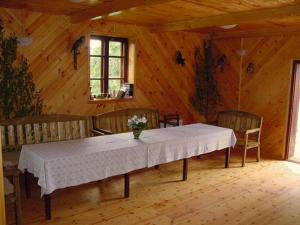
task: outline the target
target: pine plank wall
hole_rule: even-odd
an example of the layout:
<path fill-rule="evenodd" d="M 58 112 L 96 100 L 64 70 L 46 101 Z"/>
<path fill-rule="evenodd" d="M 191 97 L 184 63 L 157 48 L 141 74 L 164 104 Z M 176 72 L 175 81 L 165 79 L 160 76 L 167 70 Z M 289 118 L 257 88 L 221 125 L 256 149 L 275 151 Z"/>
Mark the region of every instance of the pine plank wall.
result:
<path fill-rule="evenodd" d="M 98 20 L 72 25 L 67 17 L 25 11 L 0 8 L 0 15 L 8 32 L 14 32 L 19 36 L 32 36 L 33 44 L 20 50 L 29 60 L 34 79 L 38 87 L 42 89 L 42 95 L 45 105 L 44 112 L 83 115 L 90 115 L 128 107 L 147 107 L 160 109 L 161 114 L 178 112 L 186 123 L 203 121 L 203 117 L 192 108 L 190 100 L 194 92 L 194 74 L 193 69 L 195 48 L 202 46 L 201 36 L 191 32 L 150 33 L 147 28 L 126 24 L 121 24 Z M 238 109 L 255 113 L 264 117 L 262 137 L 262 154 L 269 157 L 282 159 L 285 151 L 285 138 L 287 127 L 292 59 L 300 59 L 300 36 L 286 35 L 269 37 L 239 38 L 214 41 L 216 55 L 226 54 L 228 60 L 224 73 L 218 72 L 216 76 L 221 96 L 222 105 L 219 109 Z M 135 40 L 137 48 L 135 92 L 136 96 L 134 101 L 118 102 L 106 102 L 98 104 L 88 102 L 89 90 L 88 78 L 87 41 L 79 56 L 78 70 L 74 70 L 70 50 L 74 41 L 82 35 L 93 34 L 100 34 L 121 35 Z M 182 67 L 174 64 L 174 55 L 177 50 L 181 50 L 186 60 L 186 66 Z M 250 61 L 254 63 L 255 73 L 250 76 L 246 74 L 246 68 Z M 241 48 L 246 50 L 246 55 L 242 58 L 235 52 Z"/>

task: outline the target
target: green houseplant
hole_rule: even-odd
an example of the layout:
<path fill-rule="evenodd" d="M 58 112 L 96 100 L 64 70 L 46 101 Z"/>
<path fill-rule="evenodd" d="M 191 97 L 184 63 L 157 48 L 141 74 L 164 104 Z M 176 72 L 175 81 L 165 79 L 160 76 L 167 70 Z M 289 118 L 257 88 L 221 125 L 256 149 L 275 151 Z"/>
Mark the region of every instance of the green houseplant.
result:
<path fill-rule="evenodd" d="M 216 82 L 214 78 L 215 70 L 215 63 L 213 58 L 212 47 L 212 40 L 207 40 L 203 42 L 203 55 L 200 47 L 195 50 L 195 92 L 195 96 L 191 100 L 193 107 L 203 115 L 208 122 L 212 116 L 213 117 L 216 112 L 218 106 L 220 101 L 220 97 L 218 91 Z"/>
<path fill-rule="evenodd" d="M 40 91 L 36 89 L 31 72 L 29 70 L 29 66 L 28 61 L 25 57 L 21 56 L 18 59 L 17 55 L 18 41 L 16 36 L 12 34 L 7 37 L 5 35 L 5 31 L 3 25 L 2 20 L 0 20 L 0 108 L 2 116 L 6 119 L 9 119 L 19 117 L 29 116 L 41 114 L 43 104 L 40 95 Z"/>

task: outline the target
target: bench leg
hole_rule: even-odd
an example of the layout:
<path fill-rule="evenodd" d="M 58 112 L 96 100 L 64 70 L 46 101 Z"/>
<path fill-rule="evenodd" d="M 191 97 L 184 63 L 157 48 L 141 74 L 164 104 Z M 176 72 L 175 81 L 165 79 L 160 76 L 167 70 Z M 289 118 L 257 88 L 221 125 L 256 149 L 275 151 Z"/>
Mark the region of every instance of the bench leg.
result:
<path fill-rule="evenodd" d="M 247 150 L 245 146 L 243 153 L 242 163 L 242 167 L 244 167 L 246 162 L 247 152 Z"/>
<path fill-rule="evenodd" d="M 260 144 L 257 148 L 257 162 L 261 161 L 260 160 Z"/>
<path fill-rule="evenodd" d="M 20 177 L 18 176 L 14 176 L 13 178 L 14 182 L 13 180 L 15 190 L 16 202 L 15 200 L 16 223 L 18 225 L 22 225 L 23 223 L 22 215 L 21 198 L 20 181 Z"/>
<path fill-rule="evenodd" d="M 124 194 L 125 198 L 129 198 L 130 194 L 130 178 L 128 173 L 126 174 L 124 174 Z"/>
<path fill-rule="evenodd" d="M 28 169 L 25 169 L 24 174 L 25 186 L 25 190 L 27 199 L 31 197 L 31 193 L 30 182 L 30 176 L 28 171 L 26 170 Z"/>
<path fill-rule="evenodd" d="M 182 180 L 185 181 L 187 180 L 188 166 L 188 159 L 183 159 L 183 169 L 182 176 Z"/>
<path fill-rule="evenodd" d="M 225 158 L 225 168 L 229 168 L 230 153 L 230 149 L 231 151 L 230 147 L 226 149 L 226 151 L 225 155 L 226 153 Z"/>
<path fill-rule="evenodd" d="M 44 195 L 45 212 L 45 218 L 46 220 L 50 220 L 51 218 L 51 198 L 50 194 L 46 194 L 48 195 Z"/>

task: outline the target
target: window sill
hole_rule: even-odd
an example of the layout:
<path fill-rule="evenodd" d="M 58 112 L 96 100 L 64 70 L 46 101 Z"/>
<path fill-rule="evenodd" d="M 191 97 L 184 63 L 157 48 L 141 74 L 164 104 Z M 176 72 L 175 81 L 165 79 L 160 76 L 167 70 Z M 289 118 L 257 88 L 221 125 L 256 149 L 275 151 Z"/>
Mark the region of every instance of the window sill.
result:
<path fill-rule="evenodd" d="M 97 104 L 105 102 L 122 102 L 135 101 L 135 98 L 133 97 L 131 98 L 107 98 L 99 99 L 89 100 L 88 103 L 91 104 Z"/>

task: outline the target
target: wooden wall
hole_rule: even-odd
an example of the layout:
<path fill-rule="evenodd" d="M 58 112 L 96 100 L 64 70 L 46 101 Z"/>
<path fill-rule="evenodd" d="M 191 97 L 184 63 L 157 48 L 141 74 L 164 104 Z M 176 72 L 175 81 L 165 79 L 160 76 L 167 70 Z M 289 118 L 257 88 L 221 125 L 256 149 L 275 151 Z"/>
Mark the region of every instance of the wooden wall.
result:
<path fill-rule="evenodd" d="M 5 26 L 9 31 L 21 36 L 28 35 L 34 39 L 32 45 L 22 48 L 21 52 L 29 59 L 35 82 L 42 91 L 46 113 L 56 113 L 86 115 L 90 115 L 127 107 L 145 107 L 158 108 L 162 114 L 176 112 L 180 113 L 186 124 L 204 119 L 192 108 L 189 100 L 194 92 L 194 75 L 193 66 L 194 51 L 196 47 L 202 46 L 202 41 L 199 35 L 187 32 L 157 33 L 151 33 L 145 27 L 100 21 L 101 20 L 72 25 L 67 17 L 50 15 L 18 10 L 10 10 L 0 7 L 0 17 L 5 21 Z M 218 40 L 214 41 L 216 56 L 226 54 L 228 60 L 224 73 L 219 71 L 216 75 L 223 105 L 219 109 L 238 109 L 255 113 L 264 117 L 262 137 L 262 155 L 283 159 L 285 147 L 285 136 L 287 128 L 288 107 L 291 78 L 291 60 L 300 58 L 300 36 L 285 35 L 281 36 Z M 136 78 L 135 101 L 119 102 L 105 102 L 101 104 L 88 103 L 89 96 L 87 49 L 87 45 L 82 49 L 79 59 L 79 67 L 77 71 L 73 69 L 72 58 L 70 51 L 73 42 L 81 35 L 87 35 L 92 33 L 101 34 L 122 35 L 135 40 L 137 45 Z M 181 50 L 186 60 L 186 66 L 182 67 L 174 64 L 174 55 L 177 50 Z M 246 67 L 252 61 L 255 66 L 255 73 L 249 77 L 246 73 Z M 237 49 L 246 49 L 246 56 L 240 57 L 237 53 Z"/>
<path fill-rule="evenodd" d="M 3 170 L 2 153 L 2 149 L 1 138 L 0 141 L 0 225 L 5 225 L 6 223 L 5 205 L 4 192 L 4 187 Z M 1 129 L 0 131 L 0 137 L 1 135 Z"/>
<path fill-rule="evenodd" d="M 291 81 L 292 63 L 293 59 L 300 59 L 300 36 L 287 34 L 277 36 L 245 38 L 242 39 L 216 40 L 215 43 L 219 51 L 223 52 L 227 55 L 231 76 L 240 81 L 239 89 L 237 97 L 238 100 L 236 108 L 241 110 L 255 113 L 264 116 L 262 136 L 262 155 L 280 159 L 283 159 L 285 150 L 287 126 Z M 246 72 L 246 68 L 250 62 L 254 62 L 255 70 L 254 74 L 249 76 Z M 235 52 L 239 49 L 246 49 L 246 55 L 242 58 Z M 232 78 L 227 81 L 231 82 Z"/>
<path fill-rule="evenodd" d="M 194 72 L 193 68 L 195 48 L 202 45 L 202 41 L 197 34 L 184 32 L 153 34 L 143 27 L 109 22 L 97 21 L 83 23 L 76 25 L 71 24 L 68 17 L 50 15 L 25 11 L 0 8 L 0 16 L 4 21 L 7 30 L 21 36 L 30 36 L 34 40 L 31 46 L 21 48 L 22 53 L 29 59 L 35 82 L 41 90 L 45 105 L 44 112 L 83 115 L 90 115 L 127 107 L 143 107 L 158 108 L 161 114 L 179 112 L 185 123 L 202 120 L 201 116 L 192 108 L 189 100 L 194 92 Z M 137 49 L 135 99 L 134 101 L 118 102 L 106 102 L 98 104 L 88 102 L 89 96 L 87 42 L 81 52 L 77 71 L 73 69 L 72 57 L 70 50 L 74 41 L 82 35 L 93 34 L 120 35 L 135 40 Z M 177 50 L 181 50 L 186 60 L 186 66 L 182 67 L 174 64 L 174 55 Z"/>

